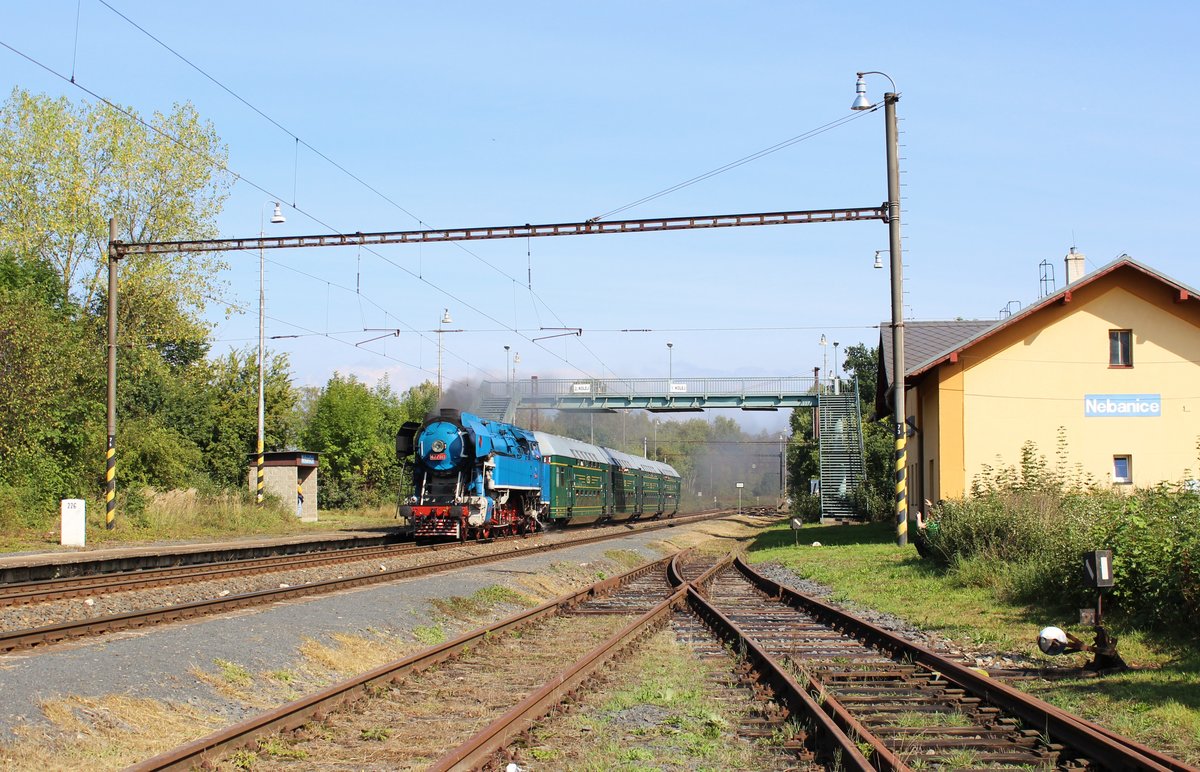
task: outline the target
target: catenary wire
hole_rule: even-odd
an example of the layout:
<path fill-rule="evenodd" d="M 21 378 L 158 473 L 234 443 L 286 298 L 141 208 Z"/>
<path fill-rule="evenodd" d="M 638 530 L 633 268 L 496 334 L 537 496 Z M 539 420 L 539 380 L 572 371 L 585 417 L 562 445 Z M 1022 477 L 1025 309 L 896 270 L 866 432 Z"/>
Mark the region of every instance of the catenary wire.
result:
<path fill-rule="evenodd" d="M 435 227 L 318 149 L 237 93 L 159 38 L 104 0 L 98 0 L 101 4 L 191 68 L 293 139 L 298 149 L 301 144 L 340 171 L 427 229 Z M 496 272 L 516 283 L 518 279 L 459 242 L 451 242 L 459 249 Z M 566 324 L 551 306 L 533 290 L 530 282 L 529 290 L 536 302 L 540 302 L 560 324 Z M 602 359 L 585 344 L 581 342 L 582 347 L 591 354 L 604 369 L 614 372 Z M 302 211 L 296 206 L 294 181 L 292 208 Z"/>
<path fill-rule="evenodd" d="M 0 45 L 29 62 L 86 93 L 205 162 L 210 166 L 231 176 L 235 181 L 244 183 L 277 201 L 287 201 L 284 197 L 279 196 L 260 184 L 230 169 L 228 165 L 189 145 L 78 82 L 70 79 L 66 76 L 4 41 L 0 40 Z M 409 275 L 448 298 L 498 324 L 504 323 L 472 304 L 388 258 L 369 246 L 368 251 L 387 263 Z M 542 345 L 526 337 L 527 341 L 535 345 L 554 358 L 575 369 L 586 377 L 595 377 L 577 364 L 573 363 Z M 293 210 L 326 228 L 341 234 L 341 231 L 300 206 L 291 206 Z"/>
<path fill-rule="evenodd" d="M 236 92 L 158 37 L 116 8 L 107 0 L 98 0 L 102 5 L 208 80 L 293 139 L 298 149 L 301 144 L 343 173 L 426 228 L 433 227 L 423 219 L 311 144 Z M 866 111 L 857 111 L 729 163 L 609 212 L 594 219 L 602 219 L 751 162 L 823 133 L 878 109 L 877 105 Z M 453 242 L 455 246 L 516 284 L 516 278 L 459 242 Z M 545 300 L 532 289 L 531 274 L 526 284 L 534 301 L 533 306 L 535 313 L 539 302 L 563 326 L 564 321 Z M 585 342 L 578 342 L 607 372 L 617 375 Z M 294 180 L 292 207 L 296 209 L 295 184 Z"/>

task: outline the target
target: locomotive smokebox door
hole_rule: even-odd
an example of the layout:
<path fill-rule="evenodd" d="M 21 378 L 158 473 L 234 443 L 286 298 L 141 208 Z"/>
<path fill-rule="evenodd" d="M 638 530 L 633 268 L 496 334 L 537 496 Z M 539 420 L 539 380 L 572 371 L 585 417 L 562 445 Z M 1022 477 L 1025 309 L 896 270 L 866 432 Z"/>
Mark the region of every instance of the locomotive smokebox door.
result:
<path fill-rule="evenodd" d="M 1112 556 L 1112 550 L 1097 550 L 1084 553 L 1084 579 L 1087 586 L 1095 588 L 1105 588 L 1113 586 Z"/>

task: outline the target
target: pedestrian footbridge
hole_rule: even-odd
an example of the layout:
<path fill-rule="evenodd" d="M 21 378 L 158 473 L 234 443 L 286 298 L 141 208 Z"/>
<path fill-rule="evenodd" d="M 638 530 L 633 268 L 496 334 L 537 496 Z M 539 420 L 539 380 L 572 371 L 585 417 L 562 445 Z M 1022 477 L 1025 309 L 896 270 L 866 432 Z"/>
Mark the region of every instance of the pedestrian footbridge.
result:
<path fill-rule="evenodd" d="M 798 377 L 705 378 L 579 379 L 529 379 L 504 383 L 484 382 L 480 410 L 481 416 L 498 420 L 511 419 L 516 410 L 537 409 L 612 412 L 619 410 L 642 409 L 654 412 L 692 412 L 715 408 L 737 408 L 745 410 L 772 410 L 817 406 L 819 397 L 815 378 Z"/>

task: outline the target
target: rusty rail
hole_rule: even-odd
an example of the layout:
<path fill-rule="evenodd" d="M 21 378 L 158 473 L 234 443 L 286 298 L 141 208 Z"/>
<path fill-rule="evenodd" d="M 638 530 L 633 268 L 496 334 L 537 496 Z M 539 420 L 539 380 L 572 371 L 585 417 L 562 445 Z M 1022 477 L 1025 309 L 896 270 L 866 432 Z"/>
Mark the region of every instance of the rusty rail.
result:
<path fill-rule="evenodd" d="M 318 713 L 325 713 L 342 704 L 368 694 L 373 687 L 388 685 L 410 673 L 430 667 L 448 659 L 490 636 L 514 630 L 606 593 L 655 569 L 664 569 L 670 558 L 665 558 L 608 579 L 529 610 L 512 615 L 492 625 L 469 632 L 442 645 L 378 667 L 361 675 L 176 748 L 129 767 L 129 772 L 148 772 L 152 770 L 187 769 L 203 765 L 223 754 L 244 746 L 263 734 L 285 731 L 300 727 Z"/>
<path fill-rule="evenodd" d="M 0 653 L 50 644 L 80 637 L 188 619 L 285 600 L 452 570 L 511 558 L 516 553 L 508 552 L 461 558 L 420 566 L 400 568 L 339 579 L 334 579 L 283 588 L 275 588 L 154 609 L 130 612 L 28 629 L 0 632 Z M 569 548 L 617 538 L 633 532 L 628 527 L 566 541 L 532 546 L 522 549 L 519 554 L 533 554 Z M 724 516 L 719 514 L 710 514 L 652 522 L 632 530 L 637 532 L 657 530 Z"/>
<path fill-rule="evenodd" d="M 158 587 L 178 583 L 203 581 L 232 576 L 247 576 L 324 565 L 334 565 L 362 560 L 387 559 L 425 551 L 430 547 L 403 546 L 351 548 L 328 552 L 241 559 L 224 563 L 168 567 L 90 576 L 62 578 L 0 585 L 0 607 L 87 596 L 101 593 Z"/>
<path fill-rule="evenodd" d="M 628 644 L 657 629 L 667 621 L 674 608 L 683 602 L 686 589 L 679 589 L 638 619 L 634 621 L 602 643 L 569 668 L 554 677 L 543 687 L 530 695 L 463 744 L 451 750 L 428 768 L 434 772 L 477 769 L 545 715 Z"/>
<path fill-rule="evenodd" d="M 893 658 L 908 660 L 935 671 L 949 682 L 1036 727 L 1042 732 L 1113 769 L 1194 771 L 1193 767 L 1083 720 L 1030 695 L 985 676 L 899 636 L 757 573 L 740 556 L 735 562 L 736 569 L 759 590 L 787 605 L 801 609 L 814 618 L 868 645 L 884 650 Z"/>

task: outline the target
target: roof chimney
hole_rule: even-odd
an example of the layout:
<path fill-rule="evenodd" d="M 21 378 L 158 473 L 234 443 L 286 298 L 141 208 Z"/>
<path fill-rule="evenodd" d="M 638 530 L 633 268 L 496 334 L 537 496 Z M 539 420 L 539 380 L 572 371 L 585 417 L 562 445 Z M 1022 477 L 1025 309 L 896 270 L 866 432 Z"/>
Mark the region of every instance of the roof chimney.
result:
<path fill-rule="evenodd" d="M 1081 279 L 1085 272 L 1085 255 L 1081 253 L 1076 252 L 1074 247 L 1071 247 L 1069 252 L 1065 257 L 1065 282 L 1068 287 L 1070 285 Z"/>

